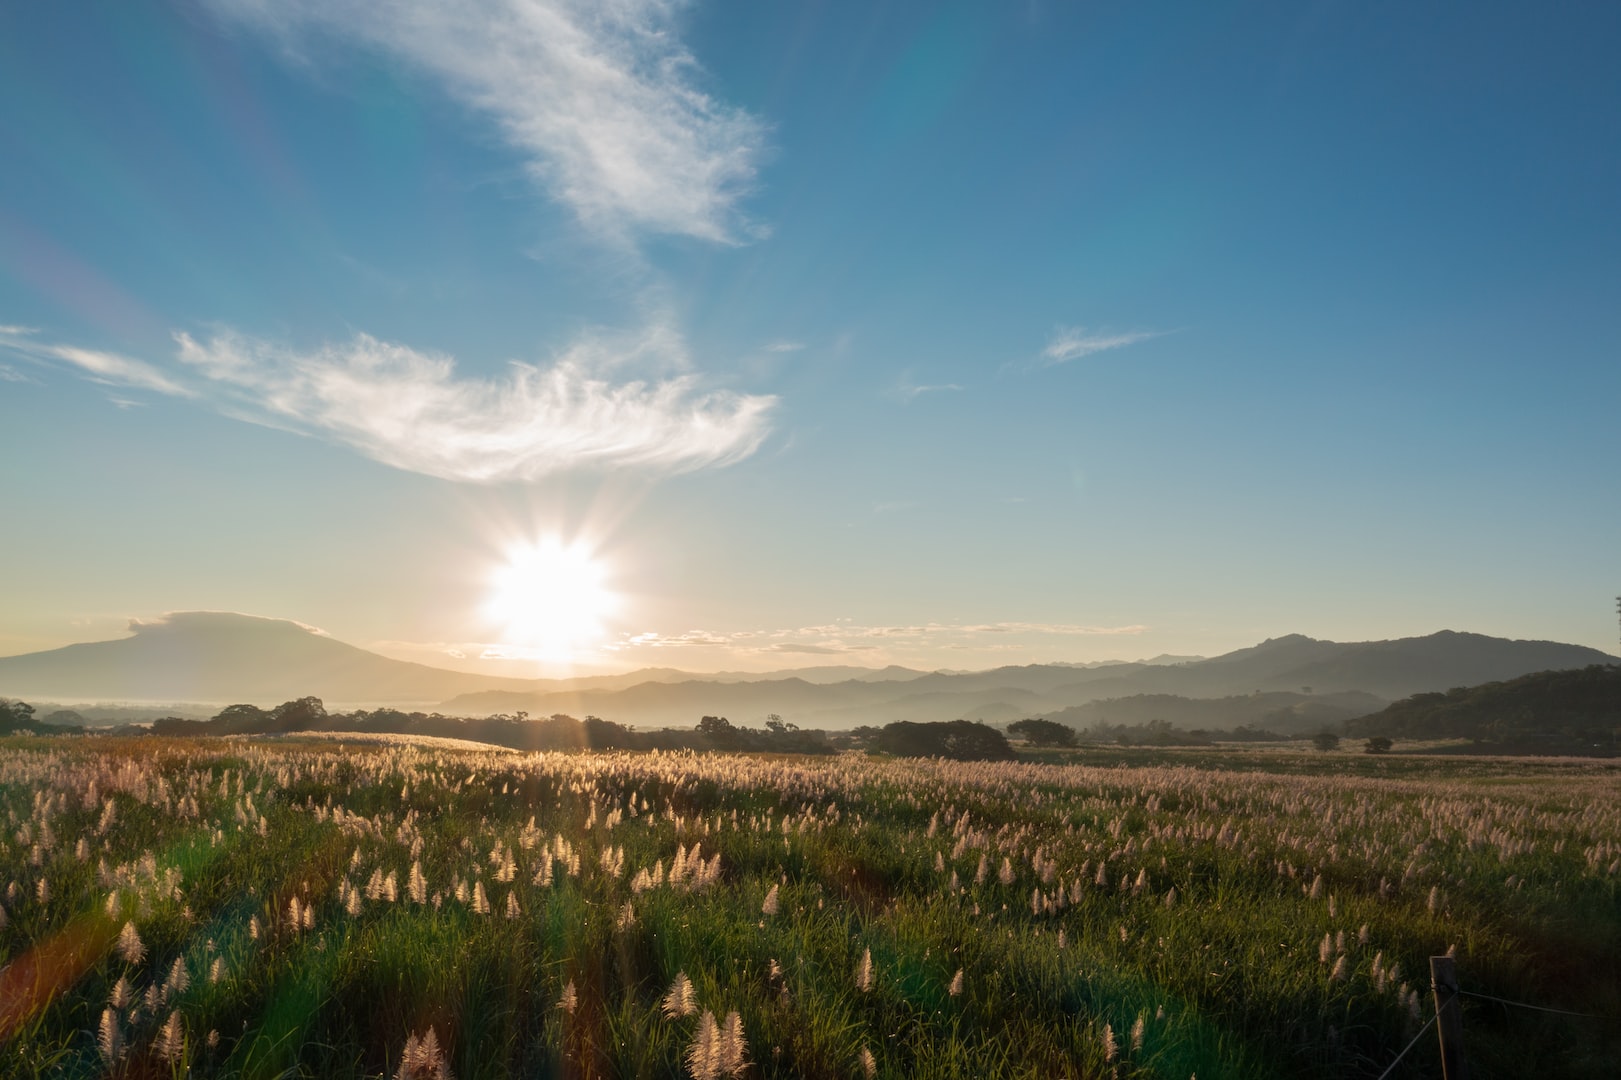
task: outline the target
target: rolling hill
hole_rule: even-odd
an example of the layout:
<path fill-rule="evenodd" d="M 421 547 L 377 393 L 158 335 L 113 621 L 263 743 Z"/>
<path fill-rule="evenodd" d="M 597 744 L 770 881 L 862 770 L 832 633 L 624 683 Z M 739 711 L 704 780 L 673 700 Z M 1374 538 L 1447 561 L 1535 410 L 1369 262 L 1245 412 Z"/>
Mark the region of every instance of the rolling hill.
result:
<path fill-rule="evenodd" d="M 1412 739 L 1465 738 L 1506 747 L 1565 753 L 1614 753 L 1621 740 L 1621 667 L 1612 663 L 1571 670 L 1542 671 L 1507 680 L 1414 695 L 1353 721 L 1348 727 L 1352 734 Z"/>

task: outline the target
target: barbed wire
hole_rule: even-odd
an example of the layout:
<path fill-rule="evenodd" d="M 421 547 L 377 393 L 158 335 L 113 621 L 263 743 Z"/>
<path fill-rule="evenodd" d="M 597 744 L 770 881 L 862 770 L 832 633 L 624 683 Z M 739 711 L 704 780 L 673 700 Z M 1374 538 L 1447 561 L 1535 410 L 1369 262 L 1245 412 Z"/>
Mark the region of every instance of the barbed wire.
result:
<path fill-rule="evenodd" d="M 1450 1005 L 1459 997 L 1468 997 L 1495 1002 L 1504 1005 L 1567 1016 L 1596 1019 L 1610 1019 L 1600 1015 L 1535 1005 L 1475 992 L 1454 989 L 1449 997 L 1423 1025 L 1408 1044 L 1396 1056 L 1377 1079 L 1386 1080 L 1409 1051 L 1413 1049 L 1438 1019 L 1441 1011 Z"/>
<path fill-rule="evenodd" d="M 1601 1015 L 1547 1007 L 1509 1000 L 1491 995 L 1474 992 L 1458 990 L 1459 995 L 1496 1002 L 1505 1005 L 1556 1014 L 1578 1017 L 1598 1019 L 1607 1019 Z"/>
<path fill-rule="evenodd" d="M 1405 1056 L 1420 1040 L 1424 1035 L 1436 1022 L 1439 1016 L 1439 1010 L 1437 1010 L 1412 1039 L 1407 1046 L 1403 1048 L 1380 1075 L 1378 1080 L 1386 1080 Z M 1459 991 L 1454 991 L 1452 995 L 1441 1007 L 1443 1009 L 1454 1001 L 1458 995 Z"/>

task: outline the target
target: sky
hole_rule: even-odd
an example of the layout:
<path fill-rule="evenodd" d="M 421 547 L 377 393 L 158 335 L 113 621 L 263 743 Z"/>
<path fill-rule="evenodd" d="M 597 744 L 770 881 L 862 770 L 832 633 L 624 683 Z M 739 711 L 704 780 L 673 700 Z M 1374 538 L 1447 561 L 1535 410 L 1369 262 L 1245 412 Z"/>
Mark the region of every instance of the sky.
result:
<path fill-rule="evenodd" d="M 759 671 L 827 664 L 954 669 L 1219 653 L 1292 632 L 1348 642 L 1457 630 L 1616 649 L 1620 554 L 1621 313 L 1621 9 L 1612 4 L 801 3 L 542 0 L 69 0 L 0 6 L 0 503 L 0 655 L 110 638 L 171 611 L 218 610 L 288 618 L 397 658 L 510 675 L 667 668 Z"/>

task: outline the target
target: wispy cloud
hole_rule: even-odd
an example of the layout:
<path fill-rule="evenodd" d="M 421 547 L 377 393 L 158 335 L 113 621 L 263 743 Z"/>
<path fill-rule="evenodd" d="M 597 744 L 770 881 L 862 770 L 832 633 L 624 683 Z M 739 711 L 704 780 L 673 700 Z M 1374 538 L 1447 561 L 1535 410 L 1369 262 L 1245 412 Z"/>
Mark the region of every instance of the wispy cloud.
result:
<path fill-rule="evenodd" d="M 531 177 L 590 227 L 612 235 L 646 230 L 736 244 L 755 232 L 736 205 L 753 185 L 764 142 L 764 125 L 749 113 L 716 100 L 702 89 L 702 71 L 678 37 L 679 0 L 293 0 L 207 0 L 220 13 L 269 32 L 294 49 L 309 30 L 393 56 L 436 79 L 459 103 L 493 120 L 505 141 L 523 157 Z"/>
<path fill-rule="evenodd" d="M 520 161 L 531 181 L 604 241 L 628 243 L 645 234 L 675 234 L 732 245 L 761 234 L 739 208 L 754 184 L 767 137 L 764 123 L 705 91 L 705 75 L 680 38 L 681 0 L 204 0 L 226 19 L 266 35 L 300 63 L 320 64 L 322 45 L 364 50 L 409 68 L 488 125 Z M 224 331 L 205 340 L 179 334 L 180 357 L 209 400 L 238 417 L 325 438 L 395 467 L 460 481 L 526 480 L 575 467 L 640 467 L 676 472 L 731 463 L 751 454 L 765 437 L 774 397 L 706 389 L 692 370 L 676 335 L 661 324 L 641 334 L 581 338 L 548 365 L 515 362 L 498 378 L 460 376 L 453 358 L 361 335 L 345 343 L 301 351 Z"/>
<path fill-rule="evenodd" d="M 961 392 L 965 387 L 954 382 L 924 383 L 916 381 L 914 368 L 907 368 L 899 373 L 894 383 L 882 392 L 883 396 L 890 398 L 904 404 L 909 404 L 921 396 L 938 393 Z"/>
<path fill-rule="evenodd" d="M 723 632 L 697 630 L 671 635 L 648 632 L 622 638 L 612 649 L 719 647 L 742 653 L 793 651 L 867 651 L 884 642 L 901 641 L 913 647 L 945 647 L 951 643 L 981 648 L 985 642 L 1009 637 L 1052 638 L 1135 636 L 1148 632 L 1149 626 L 1136 624 L 1114 626 L 1006 621 L 982 623 L 937 623 L 881 625 L 861 625 L 845 622 L 782 629 Z"/>
<path fill-rule="evenodd" d="M 893 395 L 904 403 L 909 403 L 922 395 L 933 393 L 962 391 L 964 386 L 954 383 L 924 385 L 901 385 L 893 390 Z"/>
<path fill-rule="evenodd" d="M 772 353 L 790 353 L 800 351 L 806 348 L 805 343 L 793 341 L 781 340 L 769 343 L 765 347 L 765 351 Z"/>
<path fill-rule="evenodd" d="M 733 463 L 753 453 L 767 433 L 774 397 L 701 390 L 695 375 L 681 373 L 654 380 L 609 378 L 610 373 L 627 365 L 680 371 L 688 365 L 677 338 L 658 326 L 636 339 L 582 338 L 547 367 L 513 361 L 502 378 L 460 377 L 453 358 L 361 336 L 307 353 L 225 332 L 203 341 L 177 334 L 181 360 L 215 385 L 243 417 L 335 441 L 397 468 L 457 481 L 492 482 L 532 479 L 576 467 L 640 467 L 673 473 Z"/>
<path fill-rule="evenodd" d="M 38 363 L 65 365 L 104 385 L 200 400 L 227 415 L 331 441 L 393 467 L 456 481 L 487 483 L 532 479 L 577 468 L 639 468 L 662 472 L 682 472 L 734 463 L 752 454 L 767 434 L 775 397 L 705 389 L 691 369 L 679 336 L 659 323 L 636 335 L 582 337 L 546 365 L 515 361 L 496 379 L 461 375 L 453 358 L 359 335 L 344 343 L 303 351 L 225 331 L 203 340 L 176 333 L 181 367 L 174 373 L 122 355 L 41 341 L 33 334 L 0 327 L 0 348 Z M 113 399 L 123 408 L 137 403 L 125 398 Z"/>
<path fill-rule="evenodd" d="M 1127 346 L 1163 335 L 1169 331 L 1138 331 L 1114 333 L 1091 331 L 1079 326 L 1059 326 L 1039 355 L 1036 366 L 1049 367 L 1097 353 Z"/>
<path fill-rule="evenodd" d="M 818 655 L 837 655 L 854 651 L 869 651 L 872 646 L 860 647 L 847 647 L 831 646 L 803 643 L 777 643 L 768 647 L 767 652 Z"/>
<path fill-rule="evenodd" d="M 1028 622 L 996 622 L 998 623 L 966 624 L 958 628 L 969 633 L 1026 633 L 1065 636 L 1133 636 L 1145 633 L 1149 629 L 1146 625 L 1138 624 L 1115 626 Z"/>
<path fill-rule="evenodd" d="M 704 630 L 691 630 L 679 634 L 665 635 L 655 632 L 645 632 L 629 636 L 610 648 L 638 647 L 661 648 L 723 647 L 732 645 L 739 635 L 735 634 L 719 634 Z"/>
<path fill-rule="evenodd" d="M 106 385 L 148 390 L 172 396 L 191 397 L 194 393 L 151 364 L 114 353 L 45 342 L 38 339 L 37 332 L 30 328 L 0 325 L 0 348 L 34 360 L 66 364 L 78 370 L 93 381 Z"/>

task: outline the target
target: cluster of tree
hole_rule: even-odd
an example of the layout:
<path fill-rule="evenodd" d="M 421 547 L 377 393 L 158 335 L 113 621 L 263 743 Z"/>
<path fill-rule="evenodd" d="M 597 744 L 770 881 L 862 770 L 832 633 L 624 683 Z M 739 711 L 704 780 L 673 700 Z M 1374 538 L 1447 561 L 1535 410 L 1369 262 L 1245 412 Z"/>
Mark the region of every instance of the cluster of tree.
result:
<path fill-rule="evenodd" d="M 1008 733 L 1023 740 L 1030 745 L 1036 747 L 1073 747 L 1077 745 L 1077 732 L 1067 725 L 1046 719 L 1030 718 L 1013 722 L 1008 725 Z"/>
<path fill-rule="evenodd" d="M 1083 743 L 1110 743 L 1131 747 L 1199 747 L 1232 742 L 1280 742 L 1316 738 L 1303 732 L 1285 733 L 1250 724 L 1241 724 L 1229 730 L 1199 728 L 1183 729 L 1164 719 L 1153 719 L 1141 724 L 1115 724 L 1099 721 L 1077 735 Z"/>
<path fill-rule="evenodd" d="M 866 741 L 869 749 L 898 756 L 913 757 L 936 757 L 962 761 L 997 760 L 1010 760 L 1016 757 L 1006 737 L 1000 732 L 982 723 L 956 720 L 948 722 L 894 722 L 879 729 Z"/>
<path fill-rule="evenodd" d="M 1047 714 L 1045 718 L 1083 731 L 1101 724 L 1134 729 L 1160 719 L 1181 730 L 1227 731 L 1240 726 L 1256 727 L 1280 733 L 1284 737 L 1312 734 L 1320 730 L 1338 728 L 1345 720 L 1375 711 L 1386 704 L 1386 700 L 1362 692 L 1313 693 L 1309 686 L 1297 691 L 1272 691 L 1215 698 L 1197 698 L 1165 693 L 1135 695 L 1093 701 Z"/>
<path fill-rule="evenodd" d="M 1329 752 L 1336 751 L 1340 748 L 1342 740 L 1339 735 L 1325 730 L 1311 737 L 1311 741 L 1315 749 L 1321 752 Z M 1384 754 L 1389 752 L 1393 745 L 1393 740 L 1383 736 L 1374 736 L 1365 740 L 1362 752 L 1370 754 Z"/>
<path fill-rule="evenodd" d="M 764 730 L 732 725 L 725 717 L 705 716 L 700 720 L 697 731 L 707 743 L 707 748 L 722 750 L 756 752 L 821 754 L 834 752 L 835 747 L 825 732 L 818 730 L 805 730 L 775 714 L 771 714 L 766 718 Z"/>
<path fill-rule="evenodd" d="M 35 708 L 29 703 L 18 700 L 0 698 L 0 735 L 15 734 L 68 734 L 81 732 L 83 728 L 66 721 L 60 712 L 53 713 L 42 719 L 35 717 Z"/>
<path fill-rule="evenodd" d="M 1124 746 L 1211 746 L 1220 735 L 1203 729 L 1183 730 L 1162 719 L 1154 719 L 1140 724 L 1112 724 L 1101 720 L 1094 722 L 1080 737 L 1089 743 L 1112 743 Z"/>
<path fill-rule="evenodd" d="M 1381 711 L 1349 722 L 1346 729 L 1353 735 L 1409 739 L 1468 738 L 1493 751 L 1608 756 L 1621 752 L 1621 665 L 1593 665 L 1586 668 L 1533 673 L 1516 679 L 1435 693 L 1418 694 L 1395 703 Z"/>

